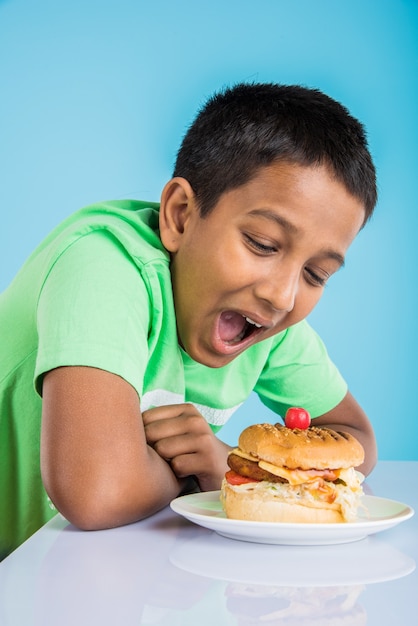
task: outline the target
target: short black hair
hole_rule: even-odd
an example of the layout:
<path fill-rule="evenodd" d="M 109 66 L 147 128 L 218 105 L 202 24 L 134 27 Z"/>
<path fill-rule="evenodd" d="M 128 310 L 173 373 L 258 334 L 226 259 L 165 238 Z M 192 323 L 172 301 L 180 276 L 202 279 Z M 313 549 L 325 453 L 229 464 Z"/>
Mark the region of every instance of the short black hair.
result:
<path fill-rule="evenodd" d="M 365 128 L 344 106 L 319 90 L 297 85 L 284 85 L 273 83 L 240 83 L 215 93 L 200 110 L 184 137 L 176 158 L 173 175 L 186 178 L 192 186 L 202 218 L 211 211 L 223 193 L 247 183 L 261 167 L 280 161 L 293 162 L 304 166 L 321 165 L 327 166 L 352 195 L 363 202 L 365 209 L 365 223 L 370 217 L 377 201 L 376 172 L 368 147 Z"/>

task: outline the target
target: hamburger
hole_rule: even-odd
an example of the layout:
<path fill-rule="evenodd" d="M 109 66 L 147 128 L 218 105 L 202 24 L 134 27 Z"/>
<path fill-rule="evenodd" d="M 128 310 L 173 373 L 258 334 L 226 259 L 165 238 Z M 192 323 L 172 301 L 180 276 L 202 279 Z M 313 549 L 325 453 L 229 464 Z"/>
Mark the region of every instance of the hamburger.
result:
<path fill-rule="evenodd" d="M 362 475 L 354 469 L 364 461 L 364 448 L 351 434 L 313 426 L 304 429 L 264 423 L 250 426 L 243 430 L 239 437 L 238 446 L 228 454 L 229 471 L 225 474 L 221 489 L 221 500 L 223 508 L 228 518 L 252 521 L 296 523 L 337 523 L 355 520 L 363 491 L 361 485 Z"/>

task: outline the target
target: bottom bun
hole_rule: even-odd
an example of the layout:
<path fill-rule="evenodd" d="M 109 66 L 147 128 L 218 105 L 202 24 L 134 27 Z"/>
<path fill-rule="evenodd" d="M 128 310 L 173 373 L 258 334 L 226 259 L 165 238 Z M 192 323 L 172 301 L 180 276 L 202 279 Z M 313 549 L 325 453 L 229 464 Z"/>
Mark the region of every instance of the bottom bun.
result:
<path fill-rule="evenodd" d="M 345 522 L 340 512 L 336 509 L 311 507 L 300 504 L 286 502 L 275 496 L 268 496 L 264 492 L 248 491 L 238 491 L 224 481 L 221 494 L 222 505 L 227 517 L 232 519 L 267 522 L 296 523 L 340 523 Z"/>

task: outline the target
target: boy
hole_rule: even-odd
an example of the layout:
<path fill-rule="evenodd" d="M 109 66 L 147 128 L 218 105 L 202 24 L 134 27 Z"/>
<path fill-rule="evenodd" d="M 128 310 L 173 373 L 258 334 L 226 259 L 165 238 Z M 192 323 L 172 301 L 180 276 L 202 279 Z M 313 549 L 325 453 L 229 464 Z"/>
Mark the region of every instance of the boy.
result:
<path fill-rule="evenodd" d="M 301 405 L 309 410 L 316 423 L 352 432 L 364 445 L 367 457 L 361 469 L 367 475 L 376 462 L 376 445 L 371 425 L 327 355 L 324 345 L 304 320 L 320 298 L 327 280 L 342 266 L 347 248 L 372 214 L 376 201 L 375 172 L 362 126 L 341 105 L 316 90 L 272 84 L 241 84 L 215 95 L 200 112 L 185 137 L 177 157 L 174 174 L 162 192 L 160 205 L 133 201 L 108 202 L 88 207 L 68 218 L 35 251 L 0 300 L 0 443 L 0 550 L 6 555 L 54 514 L 46 494 L 67 519 L 82 529 L 99 529 L 130 523 L 158 511 L 182 492 L 219 489 L 229 448 L 214 434 L 254 389 L 271 409 L 282 416 L 288 406 Z"/>

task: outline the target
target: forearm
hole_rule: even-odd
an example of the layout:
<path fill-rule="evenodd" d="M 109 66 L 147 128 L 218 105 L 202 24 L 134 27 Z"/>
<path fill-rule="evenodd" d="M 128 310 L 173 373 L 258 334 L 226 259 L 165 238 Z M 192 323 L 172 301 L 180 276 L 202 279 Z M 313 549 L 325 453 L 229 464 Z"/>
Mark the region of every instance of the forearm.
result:
<path fill-rule="evenodd" d="M 43 476 L 47 491 L 56 508 L 72 523 L 79 528 L 86 530 L 94 530 L 119 526 L 134 522 L 149 516 L 166 506 L 171 500 L 190 487 L 190 480 L 177 478 L 166 461 L 160 458 L 152 449 L 147 447 L 145 456 L 136 462 L 136 467 L 128 467 L 126 461 L 116 462 L 115 467 L 110 461 L 96 466 L 74 468 L 70 471 L 59 471 L 49 472 L 44 469 Z"/>
<path fill-rule="evenodd" d="M 346 424 L 342 425 L 337 423 L 328 423 L 324 424 L 321 424 L 333 430 L 347 432 L 354 436 L 363 446 L 365 453 L 365 458 L 363 463 L 359 466 L 355 468 L 366 476 L 371 473 L 377 462 L 377 449 L 374 435 L 355 428 Z M 316 425 L 316 419 L 312 424 Z"/>
<path fill-rule="evenodd" d="M 357 469 L 366 476 L 372 471 L 376 464 L 377 460 L 377 446 L 373 428 L 365 413 L 349 392 L 340 404 L 331 411 L 313 420 L 313 425 L 325 426 L 337 431 L 342 431 L 347 432 L 354 436 L 362 445 L 365 453 L 365 457 L 364 461 Z"/>

